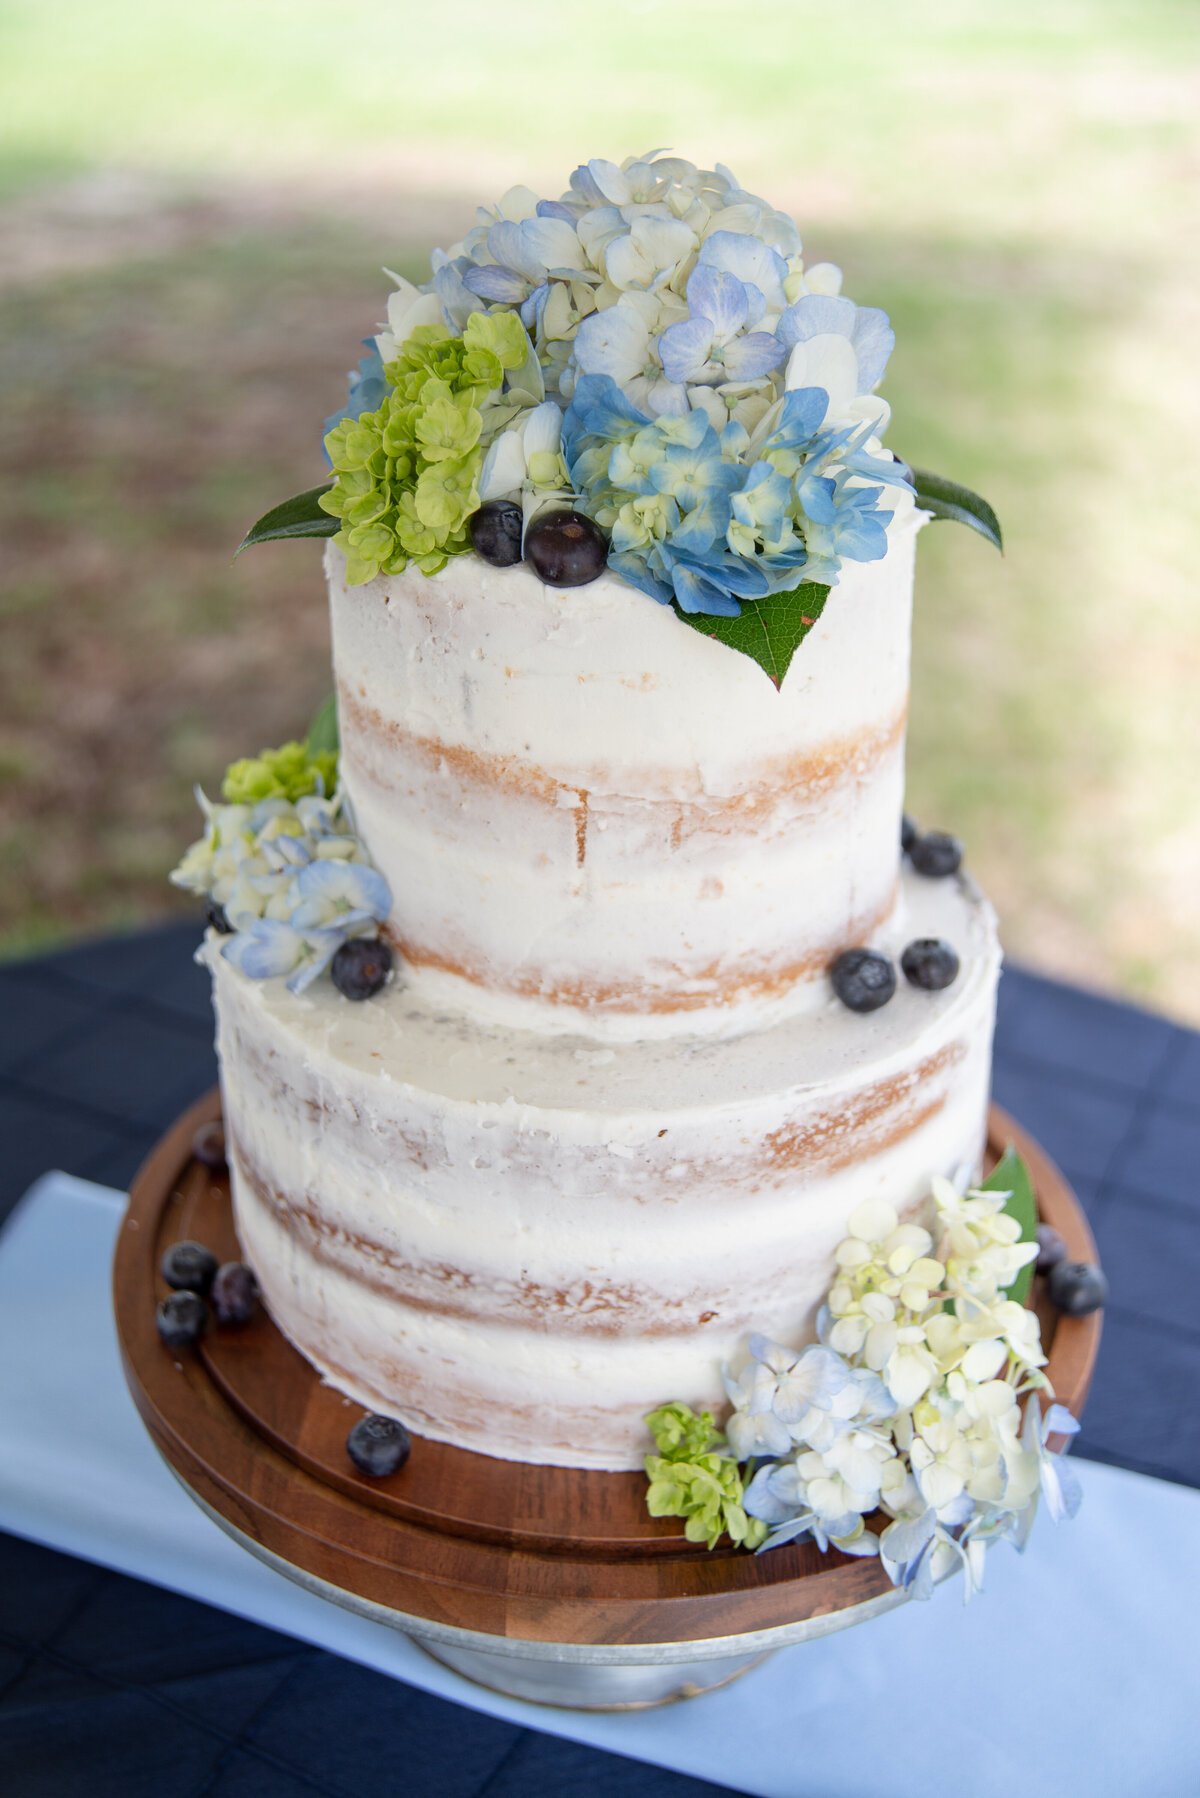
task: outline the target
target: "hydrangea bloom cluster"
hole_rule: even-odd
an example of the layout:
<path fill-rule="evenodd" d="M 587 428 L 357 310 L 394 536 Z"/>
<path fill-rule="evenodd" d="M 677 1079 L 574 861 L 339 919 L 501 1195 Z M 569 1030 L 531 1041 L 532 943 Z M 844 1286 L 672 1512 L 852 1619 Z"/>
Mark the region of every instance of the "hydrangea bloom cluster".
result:
<path fill-rule="evenodd" d="M 533 351 L 518 317 L 509 311 L 490 316 L 480 312 L 469 317 L 460 336 L 438 323 L 416 325 L 384 369 L 384 395 L 374 410 L 346 416 L 329 431 L 324 442 L 335 477 L 332 489 L 320 499 L 321 508 L 342 521 L 335 540 L 346 554 L 350 584 L 363 582 L 379 572 L 399 572 L 411 559 L 427 574 L 443 566 L 449 556 L 470 547 L 465 524 L 480 502 L 479 482 L 485 443 L 520 417 L 523 428 L 530 410 L 520 380 Z M 352 401 L 377 391 L 375 380 L 362 378 L 352 387 Z"/>
<path fill-rule="evenodd" d="M 550 496 L 575 504 L 611 532 L 613 570 L 655 598 L 689 611 L 736 616 L 742 602 L 793 589 L 803 580 L 833 583 L 843 559 L 878 560 L 886 551 L 884 487 L 907 476 L 879 443 L 890 409 L 874 395 L 894 341 L 886 316 L 840 295 L 841 273 L 830 264 L 805 265 L 793 221 L 741 187 L 727 168 L 704 172 L 680 158 L 656 153 L 620 165 L 597 158 L 576 170 L 559 200 L 514 187 L 448 252 L 434 252 L 432 280 L 420 289 L 396 276 L 385 328 L 352 378 L 348 407 L 326 440 L 337 482 L 323 504 L 340 519 L 353 582 L 415 562 L 429 572 L 466 546 L 464 524 L 473 506 L 490 499 L 519 499 L 528 515 Z"/>
<path fill-rule="evenodd" d="M 937 1237 L 916 1224 L 904 1224 L 883 1200 L 864 1203 L 850 1218 L 850 1234 L 837 1250 L 839 1273 L 818 1320 L 819 1341 L 796 1354 L 758 1335 L 750 1340 L 750 1363 L 725 1383 L 734 1411 L 726 1428 L 729 1462 L 753 1464 L 743 1490 L 735 1494 L 744 1513 L 767 1531 L 759 1552 L 803 1535 L 851 1554 L 879 1554 L 893 1582 L 919 1598 L 958 1563 L 965 1569 L 967 1597 L 980 1587 L 986 1546 L 1001 1537 L 1024 1547 L 1041 1493 L 1054 1520 L 1075 1514 L 1080 1494 L 1073 1472 L 1046 1447 L 1051 1434 L 1070 1436 L 1079 1428 L 1065 1408 L 1053 1404 L 1043 1416 L 1037 1393 L 1048 1390 L 1037 1315 L 1006 1295 L 1008 1286 L 1038 1251 L 1004 1209 L 1006 1194 L 978 1190 L 962 1195 L 946 1180 L 932 1182 Z M 879 1509 L 893 1519 L 879 1536 L 866 1527 L 866 1517 Z"/>
<path fill-rule="evenodd" d="M 288 989 L 301 993 L 328 965 L 336 951 L 351 937 L 374 936 L 390 908 L 390 891 L 355 834 L 342 794 L 315 791 L 294 800 L 276 794 L 250 803 L 214 804 L 197 788 L 197 798 L 207 820 L 204 836 L 190 847 L 170 878 L 174 884 L 212 900 L 222 908 L 231 932 L 222 945 L 222 954 L 253 979 L 288 975 Z"/>
<path fill-rule="evenodd" d="M 661 1407 L 647 1417 L 659 1452 L 645 1459 L 650 1484 L 646 1503 L 651 1516 L 679 1516 L 686 1519 L 685 1534 L 688 1541 L 704 1542 L 711 1551 L 722 1534 L 728 1534 L 734 1543 L 756 1550 L 768 1536 L 766 1524 L 747 1516 L 742 1504 L 743 1482 L 735 1459 L 726 1451 L 722 1434 L 716 1429 L 713 1415 L 706 1411 L 696 1416 L 688 1407 L 675 1403 Z"/>
<path fill-rule="evenodd" d="M 257 757 L 240 759 L 231 764 L 223 777 L 222 796 L 230 804 L 253 805 L 267 798 L 283 798 L 291 802 L 310 795 L 323 796 L 335 787 L 338 755 L 335 749 L 311 749 L 307 742 L 291 741 L 274 750 L 266 749 Z"/>

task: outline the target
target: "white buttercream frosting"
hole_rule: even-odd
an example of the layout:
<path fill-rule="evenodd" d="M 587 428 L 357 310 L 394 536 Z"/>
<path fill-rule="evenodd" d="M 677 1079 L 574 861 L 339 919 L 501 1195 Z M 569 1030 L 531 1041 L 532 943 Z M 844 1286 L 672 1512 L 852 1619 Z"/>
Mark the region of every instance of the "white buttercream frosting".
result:
<path fill-rule="evenodd" d="M 502 1029 L 428 1007 L 416 986 L 398 985 L 367 1005 L 353 1006 L 324 984 L 296 997 L 281 982 L 249 983 L 215 955 L 223 1078 L 240 1234 L 277 1323 L 333 1382 L 366 1405 L 402 1416 L 420 1433 L 510 1458 L 599 1467 L 635 1466 L 646 1446 L 643 1413 L 670 1397 L 719 1406 L 719 1368 L 757 1327 L 793 1343 L 808 1337 L 851 1211 L 866 1198 L 885 1197 L 903 1211 L 922 1202 L 930 1175 L 975 1167 L 981 1151 L 998 952 L 989 908 L 960 884 L 908 878 L 907 930 L 954 941 L 964 961 L 959 981 L 939 995 L 902 987 L 888 1008 L 865 1018 L 848 1012 L 825 990 L 817 1010 L 736 1038 L 598 1045 L 595 1039 Z M 883 942 L 898 954 L 904 931 Z"/>
<path fill-rule="evenodd" d="M 698 633 L 610 573 L 576 590 L 546 588 L 525 565 L 498 571 L 464 556 L 431 579 L 413 572 L 347 589 L 337 551 L 329 556 L 335 663 L 341 700 L 342 773 L 360 831 L 393 890 L 391 922 L 415 991 L 494 1023 L 587 1033 L 608 1039 L 744 1030 L 817 1004 L 824 969 L 834 952 L 879 930 L 895 904 L 915 525 L 924 520 L 907 499 L 890 528 L 890 552 L 880 563 L 847 563 L 819 621 L 799 650 L 779 692 L 755 663 Z"/>

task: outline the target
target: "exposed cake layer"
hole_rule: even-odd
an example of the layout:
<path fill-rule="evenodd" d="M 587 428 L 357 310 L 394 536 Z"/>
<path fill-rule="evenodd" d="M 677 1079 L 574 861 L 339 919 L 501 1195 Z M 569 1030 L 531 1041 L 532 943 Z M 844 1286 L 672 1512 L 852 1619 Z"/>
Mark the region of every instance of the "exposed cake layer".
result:
<path fill-rule="evenodd" d="M 464 556 L 431 579 L 412 571 L 348 590 L 337 551 L 328 556 L 342 739 L 342 774 L 360 830 L 394 895 L 389 927 L 410 970 L 413 993 L 508 1027 L 576 1031 L 612 1040 L 747 1029 L 821 1003 L 821 976 L 835 952 L 879 933 L 895 906 L 915 528 L 924 517 L 898 492 L 887 557 L 875 564 L 849 562 L 779 692 L 754 663 L 684 626 L 674 614 L 610 574 L 578 589 L 546 588 L 526 565 L 500 571 Z"/>
<path fill-rule="evenodd" d="M 867 1197 L 885 1196 L 902 1209 L 919 1204 L 932 1174 L 976 1165 L 983 1141 L 998 953 L 990 908 L 963 884 L 908 877 L 904 928 L 875 938 L 895 954 L 912 935 L 946 936 L 963 957 L 959 981 L 938 995 L 902 987 L 884 1011 L 856 1016 L 825 994 L 817 1010 L 730 1041 L 701 1037 L 598 1047 L 594 1040 L 502 1030 L 429 1009 L 415 983 L 355 1007 L 324 982 L 295 997 L 278 981 L 250 982 L 214 954 L 219 1042 L 239 1235 L 277 1323 L 332 1382 L 369 1407 L 400 1416 L 421 1434 L 506 1458 L 605 1468 L 636 1467 L 647 1445 L 642 1414 L 670 1398 L 720 1405 L 719 1367 L 758 1328 L 796 1345 L 809 1337 L 849 1213 Z"/>

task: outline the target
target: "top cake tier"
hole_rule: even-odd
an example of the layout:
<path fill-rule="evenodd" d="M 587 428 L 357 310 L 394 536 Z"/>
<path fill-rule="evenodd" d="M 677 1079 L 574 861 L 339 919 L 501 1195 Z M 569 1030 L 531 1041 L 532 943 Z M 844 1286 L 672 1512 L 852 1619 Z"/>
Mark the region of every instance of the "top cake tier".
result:
<path fill-rule="evenodd" d="M 672 612 L 610 574 L 574 590 L 545 587 L 526 566 L 496 570 L 467 555 L 430 578 L 412 569 L 348 589 L 339 551 L 328 557 L 344 780 L 361 834 L 394 895 L 387 927 L 422 998 L 498 1023 L 618 1040 L 755 1029 L 821 1003 L 831 958 L 889 926 L 897 904 L 914 541 L 923 514 L 902 496 L 881 562 L 849 563 L 779 692 L 753 662 L 680 625 Z"/>

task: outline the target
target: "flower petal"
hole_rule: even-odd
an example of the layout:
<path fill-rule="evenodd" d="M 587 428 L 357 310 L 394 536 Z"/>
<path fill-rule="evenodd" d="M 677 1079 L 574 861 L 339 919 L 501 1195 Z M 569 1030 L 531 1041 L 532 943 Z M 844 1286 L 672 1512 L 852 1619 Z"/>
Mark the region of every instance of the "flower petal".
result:
<path fill-rule="evenodd" d="M 858 359 L 860 393 L 869 392 L 883 376 L 895 341 L 895 336 L 886 313 L 877 308 L 857 308 L 851 340 Z"/>
<path fill-rule="evenodd" d="M 687 613 L 736 617 L 741 615 L 740 603 L 709 578 L 683 565 L 677 565 L 673 571 L 674 594 L 682 610 Z"/>
<path fill-rule="evenodd" d="M 789 356 L 786 379 L 789 390 L 813 387 L 824 388 L 829 397 L 828 417 L 841 418 L 858 392 L 858 362 L 849 338 L 833 334 L 821 334 L 796 345 Z"/>
<path fill-rule="evenodd" d="M 627 583 L 662 604 L 668 604 L 673 596 L 671 587 L 651 573 L 640 556 L 627 552 L 609 555 L 608 566 Z"/>
<path fill-rule="evenodd" d="M 607 244 L 614 238 L 625 233 L 627 225 L 618 208 L 601 204 L 581 217 L 576 227 L 577 234 L 590 261 L 597 267 L 602 266 L 604 250 Z"/>
<path fill-rule="evenodd" d="M 631 308 L 620 303 L 592 314 L 581 323 L 575 336 L 575 353 L 579 368 L 586 374 L 608 374 L 619 382 L 637 376 L 645 366 L 649 348 L 649 331 L 643 319 Z"/>
<path fill-rule="evenodd" d="M 742 329 L 747 320 L 748 306 L 746 288 L 736 276 L 712 265 L 699 262 L 688 279 L 687 298 L 693 318 L 702 317 L 711 323 L 713 336 L 722 341 Z"/>
<path fill-rule="evenodd" d="M 520 432 L 510 430 L 501 433 L 493 442 L 487 452 L 477 481 L 480 503 L 506 497 L 519 491 L 526 476 L 526 456 Z"/>
<path fill-rule="evenodd" d="M 223 945 L 222 954 L 246 976 L 256 979 L 271 978 L 290 972 L 305 953 L 305 938 L 288 923 L 270 919 L 255 919 L 247 932 L 239 931 Z"/>
<path fill-rule="evenodd" d="M 494 261 L 502 268 L 514 271 L 532 285 L 537 285 L 546 279 L 547 264 L 535 254 L 526 235 L 527 224 L 506 220 L 493 226 L 487 233 L 487 249 Z"/>
<path fill-rule="evenodd" d="M 503 303 L 518 304 L 525 299 L 530 283 L 510 269 L 492 265 L 471 268 L 463 278 L 465 286 L 473 293 L 481 297 Z"/>
<path fill-rule="evenodd" d="M 573 223 L 556 217 L 543 216 L 522 221 L 520 230 L 527 255 L 536 260 L 545 270 L 558 269 L 583 270 L 587 260 Z"/>
<path fill-rule="evenodd" d="M 659 339 L 658 347 L 664 371 L 669 381 L 685 383 L 698 380 L 708 365 L 708 358 L 713 342 L 713 330 L 708 320 L 701 315 L 669 326 Z"/>
<path fill-rule="evenodd" d="M 630 181 L 624 171 L 616 164 L 608 160 L 596 158 L 590 160 L 586 166 L 586 171 L 602 200 L 617 206 L 628 204 L 634 198 Z"/>
<path fill-rule="evenodd" d="M 1042 1489 L 1050 1516 L 1055 1523 L 1075 1517 L 1082 1501 L 1082 1490 L 1076 1470 L 1060 1455 L 1047 1455 L 1042 1463 Z"/>
<path fill-rule="evenodd" d="M 854 303 L 847 298 L 810 294 L 801 297 L 783 312 L 776 328 L 778 336 L 790 348 L 819 334 L 833 334 L 850 338 L 855 326 L 857 309 Z"/>
<path fill-rule="evenodd" d="M 347 908 L 360 909 L 379 919 L 385 918 L 391 907 L 391 895 L 386 880 L 377 870 L 362 863 L 351 863 L 316 860 L 300 870 L 295 879 L 302 899 L 320 899 L 345 904 Z"/>
<path fill-rule="evenodd" d="M 763 297 L 769 310 L 782 312 L 786 304 L 783 282 L 787 274 L 787 264 L 781 256 L 758 238 L 727 230 L 717 230 L 707 237 L 701 248 L 699 262 L 733 274 L 746 285 L 755 287 Z"/>
<path fill-rule="evenodd" d="M 740 381 L 755 379 L 777 367 L 784 359 L 787 353 L 786 346 L 770 333 L 752 333 L 735 339 L 725 345 L 723 353 L 725 370 L 732 379 Z"/>

